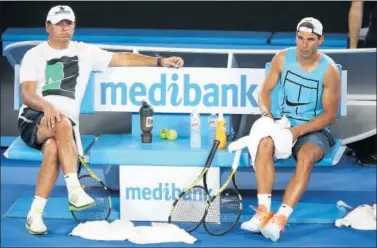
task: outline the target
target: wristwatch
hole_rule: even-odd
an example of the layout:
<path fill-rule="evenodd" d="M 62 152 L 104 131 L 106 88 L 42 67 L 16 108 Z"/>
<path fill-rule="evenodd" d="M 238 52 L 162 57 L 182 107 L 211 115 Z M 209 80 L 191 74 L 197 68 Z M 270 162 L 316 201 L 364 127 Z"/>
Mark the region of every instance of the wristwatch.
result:
<path fill-rule="evenodd" d="M 162 57 L 157 57 L 157 67 L 162 67 Z"/>
<path fill-rule="evenodd" d="M 271 113 L 266 110 L 265 110 L 261 113 L 262 116 L 266 116 Z"/>

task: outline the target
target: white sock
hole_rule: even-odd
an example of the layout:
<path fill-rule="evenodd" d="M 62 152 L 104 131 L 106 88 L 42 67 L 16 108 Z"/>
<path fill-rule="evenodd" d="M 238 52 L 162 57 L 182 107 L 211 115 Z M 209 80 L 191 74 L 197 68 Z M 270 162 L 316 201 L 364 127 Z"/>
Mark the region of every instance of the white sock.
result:
<path fill-rule="evenodd" d="M 288 219 L 291 214 L 293 210 L 291 207 L 285 204 L 282 204 L 277 213 L 277 215 L 283 215 Z"/>
<path fill-rule="evenodd" d="M 260 205 L 264 205 L 267 209 L 268 212 L 270 212 L 271 208 L 271 194 L 257 194 L 258 202 L 259 207 Z"/>
<path fill-rule="evenodd" d="M 35 194 L 33 201 L 28 215 L 37 213 L 42 214 L 44 210 L 45 206 L 47 202 L 47 199 L 40 197 L 36 195 Z"/>
<path fill-rule="evenodd" d="M 73 189 L 77 187 L 80 187 L 80 182 L 79 182 L 77 173 L 69 173 L 65 175 L 64 176 L 64 180 L 65 178 L 66 185 L 68 192 L 69 196 L 70 195 Z"/>

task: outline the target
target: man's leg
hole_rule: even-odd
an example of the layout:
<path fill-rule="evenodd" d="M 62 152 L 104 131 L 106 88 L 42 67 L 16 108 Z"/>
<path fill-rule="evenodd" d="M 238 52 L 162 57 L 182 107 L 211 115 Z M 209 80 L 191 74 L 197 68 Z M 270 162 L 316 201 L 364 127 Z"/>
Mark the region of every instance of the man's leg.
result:
<path fill-rule="evenodd" d="M 35 195 L 47 199 L 49 196 L 51 191 L 54 186 L 56 181 L 59 174 L 59 164 L 58 155 L 57 144 L 54 138 L 49 138 L 44 142 L 42 150 L 43 154 L 43 159 L 38 175 Z"/>
<path fill-rule="evenodd" d="M 314 164 L 322 158 L 324 154 L 322 149 L 317 145 L 309 143 L 305 143 L 300 149 L 297 155 L 297 163 L 295 173 L 290 180 L 286 189 L 283 200 L 283 204 L 290 206 L 292 208 L 294 208 L 306 190 L 308 185 L 312 169 Z"/>
<path fill-rule="evenodd" d="M 274 148 L 274 141 L 269 137 L 261 140 L 260 144 L 259 144 L 257 153 L 255 161 L 255 173 L 256 177 L 257 189 L 258 194 L 271 194 L 275 178 L 275 171 L 273 158 Z"/>
<path fill-rule="evenodd" d="M 312 169 L 314 164 L 323 158 L 324 154 L 330 149 L 330 142 L 329 137 L 324 132 L 326 131 L 321 131 L 308 134 L 299 138 L 293 150 L 297 160 L 295 173 L 291 178 L 286 189 L 283 199 L 283 202 L 277 213 L 264 225 L 262 225 L 261 230 L 262 234 L 273 241 L 277 241 L 280 237 L 280 233 L 283 231 L 289 217 L 297 203 L 299 201 L 306 190 L 308 185 Z"/>
<path fill-rule="evenodd" d="M 48 138 L 44 143 L 42 149 L 43 155 L 43 159 L 38 175 L 36 187 L 35 196 L 29 212 L 27 218 L 26 228 L 33 234 L 43 234 L 47 233 L 47 228 L 43 221 L 42 216 L 47 200 L 59 174 L 58 155 L 57 146 L 56 142 L 54 138 Z"/>
<path fill-rule="evenodd" d="M 67 118 L 62 118 L 61 122 L 56 122 L 54 128 L 50 130 L 42 126 L 38 126 L 37 135 L 37 144 L 42 144 L 52 136 L 56 141 L 57 148 L 59 157 L 60 165 L 64 174 L 76 173 L 77 169 L 78 156 L 77 151 L 76 145 L 73 136 L 73 131 L 71 121 Z M 40 123 L 43 123 L 45 117 L 43 117 Z"/>
<path fill-rule="evenodd" d="M 274 183 L 275 177 L 275 171 L 273 158 L 274 146 L 273 140 L 269 137 L 261 140 L 259 144 L 254 165 L 256 178 L 257 187 L 258 207 L 256 210 L 256 213 L 249 221 L 242 223 L 241 228 L 253 232 L 260 232 L 260 225 L 267 221 L 272 217 L 271 210 L 271 198 L 272 188 Z"/>
<path fill-rule="evenodd" d="M 70 208 L 77 210 L 82 210 L 87 208 L 93 206 L 94 200 L 84 192 L 79 182 L 77 173 L 78 153 L 74 138 L 73 130 L 71 122 L 67 117 L 63 117 L 60 122 L 56 122 L 54 128 L 50 130 L 43 126 L 39 125 L 36 136 L 37 144 L 44 143 L 48 138 L 53 137 L 56 141 L 57 148 L 60 165 L 62 169 L 66 183 L 67 187 L 68 194 L 68 198 L 70 203 Z M 43 117 L 40 123 L 43 123 L 45 117 Z"/>

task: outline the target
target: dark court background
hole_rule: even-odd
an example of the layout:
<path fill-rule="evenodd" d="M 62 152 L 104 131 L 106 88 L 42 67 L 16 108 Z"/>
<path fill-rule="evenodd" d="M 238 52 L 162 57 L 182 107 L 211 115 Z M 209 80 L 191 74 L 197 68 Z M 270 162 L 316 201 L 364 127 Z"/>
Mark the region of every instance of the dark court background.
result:
<path fill-rule="evenodd" d="M 43 27 L 48 10 L 53 6 L 60 4 L 70 5 L 76 14 L 77 22 L 77 27 L 116 28 L 177 29 L 212 30 L 268 31 L 272 32 L 281 31 L 294 31 L 298 21 L 304 17 L 311 16 L 315 17 L 323 23 L 325 32 L 333 32 L 348 33 L 348 13 L 351 2 L 345 1 L 293 1 L 289 2 L 281 1 L 273 2 L 269 1 L 261 2 L 252 1 L 248 2 L 199 2 L 190 1 L 184 2 L 148 2 L 144 1 L 128 2 L 109 1 L 103 2 L 56 1 L 52 2 L 31 2 L 0 2 L 0 34 L 8 27 Z"/>

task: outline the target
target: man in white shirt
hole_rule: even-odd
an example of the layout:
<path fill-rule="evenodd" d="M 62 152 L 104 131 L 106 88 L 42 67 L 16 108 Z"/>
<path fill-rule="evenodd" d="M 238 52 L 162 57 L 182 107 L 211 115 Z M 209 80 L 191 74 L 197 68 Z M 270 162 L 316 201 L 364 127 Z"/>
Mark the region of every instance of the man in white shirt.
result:
<path fill-rule="evenodd" d="M 92 71 L 101 71 L 110 66 L 149 66 L 182 67 L 184 62 L 181 57 L 158 58 L 130 53 L 114 53 L 103 50 L 93 45 L 71 41 L 75 27 L 75 14 L 69 6 L 55 6 L 49 11 L 46 21 L 46 29 L 49 35 L 48 40 L 27 51 L 22 61 L 20 71 L 20 77 L 23 105 L 19 112 L 18 125 L 22 139 L 27 145 L 43 152 L 43 159 L 37 181 L 35 196 L 27 217 L 26 228 L 33 234 L 47 234 L 47 228 L 43 221 L 42 215 L 48 198 L 59 174 L 59 163 L 63 172 L 67 187 L 70 209 L 82 210 L 92 206 L 95 202 L 80 186 L 77 173 L 78 153 L 73 132 L 73 126 L 78 125 L 81 101 L 85 91 L 89 76 Z"/>

